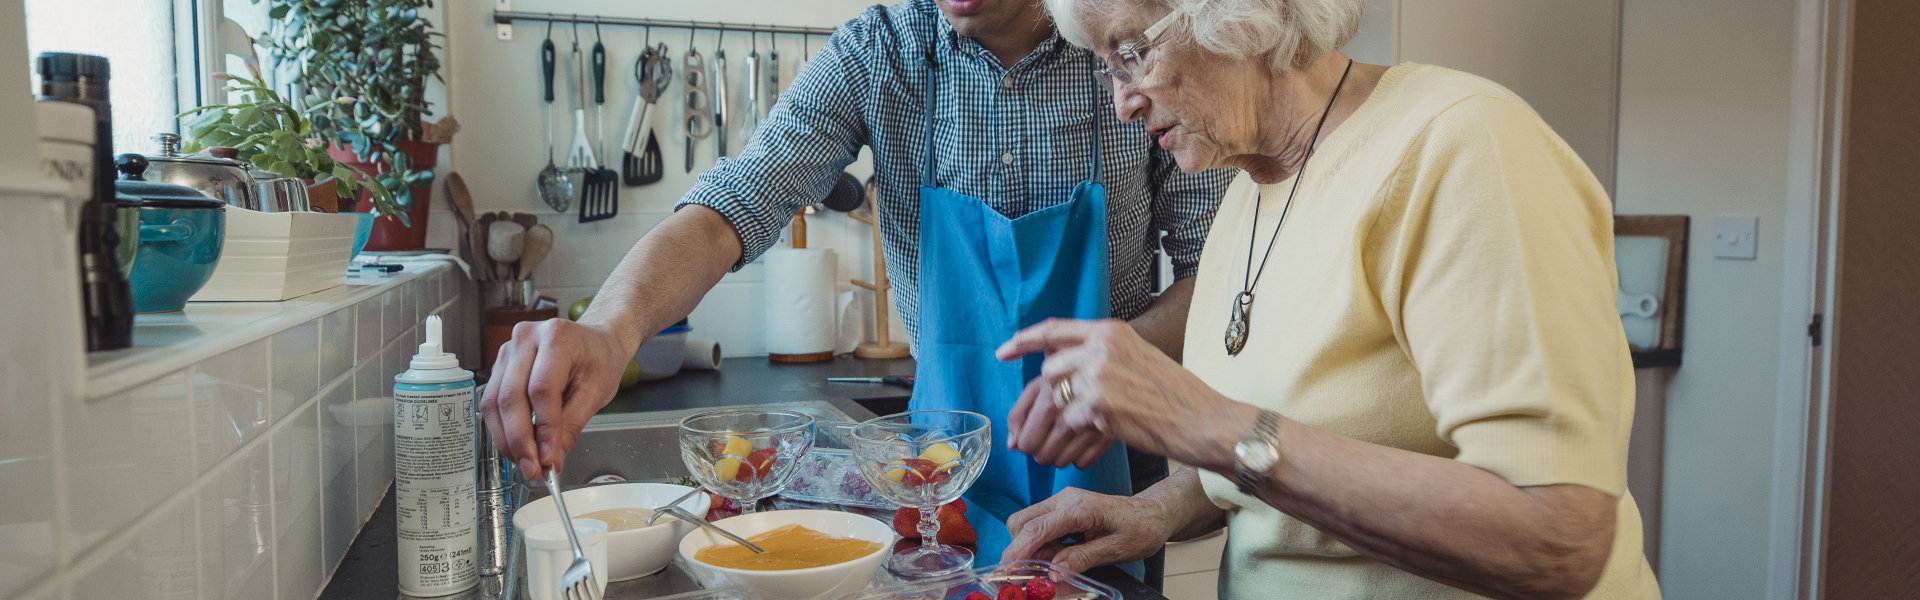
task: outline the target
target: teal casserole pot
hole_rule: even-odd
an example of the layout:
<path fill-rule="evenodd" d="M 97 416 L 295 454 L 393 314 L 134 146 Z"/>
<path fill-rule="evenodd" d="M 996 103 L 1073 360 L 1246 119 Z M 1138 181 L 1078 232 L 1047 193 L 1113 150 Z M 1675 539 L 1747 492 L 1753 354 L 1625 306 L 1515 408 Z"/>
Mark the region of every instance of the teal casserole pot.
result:
<path fill-rule="evenodd" d="M 225 204 L 184 186 L 142 180 L 147 162 L 144 157 L 128 154 L 116 161 L 125 178 L 116 181 L 117 192 L 136 198 L 138 205 L 138 248 L 129 277 L 136 313 L 156 313 L 182 310 L 190 297 L 205 285 L 215 270 L 222 251 L 225 231 Z"/>

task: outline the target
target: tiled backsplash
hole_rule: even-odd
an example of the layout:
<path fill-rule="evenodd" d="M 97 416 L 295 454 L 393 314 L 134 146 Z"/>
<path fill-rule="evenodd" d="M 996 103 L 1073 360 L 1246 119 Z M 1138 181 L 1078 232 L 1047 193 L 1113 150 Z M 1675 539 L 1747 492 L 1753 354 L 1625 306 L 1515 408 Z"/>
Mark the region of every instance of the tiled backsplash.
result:
<path fill-rule="evenodd" d="M 65 547 L 53 560 L 0 556 L 0 597 L 12 586 L 28 598 L 108 599 L 303 600 L 315 597 L 392 481 L 391 383 L 417 349 L 426 315 L 468 310 L 455 302 L 470 283 L 457 269 L 439 267 L 378 293 L 255 341 L 104 397 L 66 402 L 54 439 L 64 450 L 59 476 L 66 501 L 37 520 L 58 524 L 65 532 L 21 532 L 14 516 L 0 521 L 0 537 L 46 540 L 46 549 Z M 8 485 L 35 485 L 40 482 L 14 481 Z"/>

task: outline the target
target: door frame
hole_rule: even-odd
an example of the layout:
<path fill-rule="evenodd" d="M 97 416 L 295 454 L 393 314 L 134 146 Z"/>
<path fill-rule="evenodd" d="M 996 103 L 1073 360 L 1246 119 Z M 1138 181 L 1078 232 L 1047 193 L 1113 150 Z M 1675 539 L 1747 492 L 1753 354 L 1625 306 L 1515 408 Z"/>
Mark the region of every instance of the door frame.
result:
<path fill-rule="evenodd" d="M 1820 597 L 1827 504 L 1831 402 L 1831 351 L 1825 341 L 1841 316 L 1832 310 L 1839 201 L 1843 184 L 1847 59 L 1851 48 L 1852 8 L 1851 0 L 1798 0 L 1791 93 L 1781 320 L 1767 591 L 1768 600 L 1813 600 Z M 1809 326 L 1817 315 L 1824 321 L 1816 334 Z"/>

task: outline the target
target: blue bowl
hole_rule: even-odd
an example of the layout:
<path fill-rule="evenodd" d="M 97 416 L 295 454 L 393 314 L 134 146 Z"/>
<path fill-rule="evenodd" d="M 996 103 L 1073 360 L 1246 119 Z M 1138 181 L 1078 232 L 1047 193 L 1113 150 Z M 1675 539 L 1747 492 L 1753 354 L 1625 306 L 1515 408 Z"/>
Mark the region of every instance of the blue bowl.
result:
<path fill-rule="evenodd" d="M 356 226 L 354 242 L 350 256 L 350 261 L 360 254 L 369 240 L 372 228 L 377 215 L 373 213 L 354 213 L 358 218 Z"/>
<path fill-rule="evenodd" d="M 224 205 L 205 208 L 156 207 L 150 202 L 140 209 L 139 248 L 129 280 L 132 288 L 136 313 L 172 312 L 183 309 L 189 298 L 205 285 L 215 270 L 223 247 L 224 233 Z"/>

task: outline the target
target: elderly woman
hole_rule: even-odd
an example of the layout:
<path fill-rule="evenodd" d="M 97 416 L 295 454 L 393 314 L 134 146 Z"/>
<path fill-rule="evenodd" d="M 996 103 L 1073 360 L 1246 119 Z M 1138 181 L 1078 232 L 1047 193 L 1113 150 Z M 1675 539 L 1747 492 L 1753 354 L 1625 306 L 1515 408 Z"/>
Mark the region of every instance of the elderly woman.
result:
<path fill-rule="evenodd" d="M 1009 420 L 1009 445 L 1053 465 L 1091 461 L 1111 438 L 1191 466 L 1139 496 L 1116 497 L 1071 490 L 1014 515 L 1007 559 L 1040 557 L 1078 569 L 1147 557 L 1163 544 L 1230 528 L 1220 591 L 1228 598 L 1658 598 L 1657 583 L 1643 555 L 1640 518 L 1624 481 L 1632 399 L 1631 361 L 1616 312 L 1609 199 L 1580 159 L 1518 96 L 1486 79 L 1429 65 L 1358 65 L 1338 51 L 1357 29 L 1360 0 L 1045 0 L 1064 38 L 1104 56 L 1120 119 L 1142 122 L 1188 173 L 1228 165 L 1245 170 L 1225 196 L 1204 249 L 1185 338 L 1183 367 L 1116 322 L 1050 321 L 1022 331 L 998 350 L 1002 359 L 1046 351 L 1045 371 L 1028 386 Z"/>

